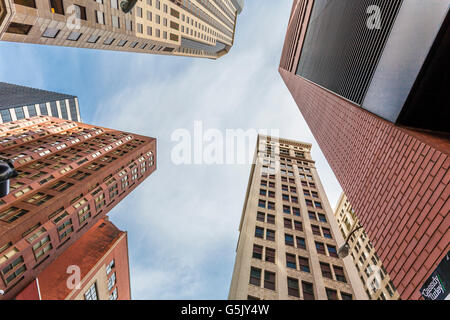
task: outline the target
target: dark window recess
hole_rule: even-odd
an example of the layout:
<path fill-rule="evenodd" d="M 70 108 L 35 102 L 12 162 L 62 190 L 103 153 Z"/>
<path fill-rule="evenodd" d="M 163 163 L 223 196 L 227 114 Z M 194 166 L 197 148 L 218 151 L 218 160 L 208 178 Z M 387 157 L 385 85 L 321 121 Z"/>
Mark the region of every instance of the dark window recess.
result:
<path fill-rule="evenodd" d="M 374 0 L 369 4 L 378 6 L 383 14 L 382 29 L 369 30 L 366 23 L 368 18 L 366 1 L 342 0 L 338 1 L 330 0 L 315 0 L 296 73 L 301 76 L 357 104 L 361 105 L 377 65 L 401 4 L 403 0 Z"/>
<path fill-rule="evenodd" d="M 60 14 L 64 15 L 64 10 L 63 1 L 61 0 L 50 0 L 50 9 L 52 13 Z"/>
<path fill-rule="evenodd" d="M 33 26 L 25 24 L 17 23 L 14 22 L 10 24 L 6 31 L 8 33 L 18 34 L 23 35 L 27 35 Z"/>
<path fill-rule="evenodd" d="M 32 8 L 36 8 L 36 5 L 34 0 L 14 0 L 14 3 L 20 5 L 30 7 Z"/>
<path fill-rule="evenodd" d="M 270 272 L 266 270 L 264 273 L 264 288 L 272 290 L 275 290 L 275 273 L 271 272 Z"/>

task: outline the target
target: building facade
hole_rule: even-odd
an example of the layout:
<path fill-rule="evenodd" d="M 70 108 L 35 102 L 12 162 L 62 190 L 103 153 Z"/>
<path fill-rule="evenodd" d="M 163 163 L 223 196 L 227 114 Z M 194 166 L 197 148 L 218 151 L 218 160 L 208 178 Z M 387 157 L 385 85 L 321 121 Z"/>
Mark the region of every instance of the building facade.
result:
<path fill-rule="evenodd" d="M 0 40 L 29 43 L 109 50 L 210 58 L 215 59 L 227 53 L 233 45 L 237 18 L 243 7 L 243 0 L 139 0 L 132 10 L 126 13 L 121 6 L 123 1 L 119 0 L 0 0 Z"/>
<path fill-rule="evenodd" d="M 341 0 L 295 0 L 289 20 L 279 71 L 337 178 L 398 291 L 403 299 L 421 299 L 420 288 L 448 251 L 450 244 L 450 183 L 450 145 L 448 120 L 450 116 L 448 88 L 449 82 L 449 1 L 392 0 L 359 1 Z"/>
<path fill-rule="evenodd" d="M 33 88 L 0 82 L 0 124 L 7 122 L 14 121 L 41 115 L 50 116 L 73 121 L 81 122 L 80 110 L 77 97 Z"/>
<path fill-rule="evenodd" d="M 39 274 L 38 278 L 32 282 L 21 292 L 16 296 L 16 300 L 131 300 L 127 238 L 126 232 L 120 231 L 116 226 L 106 219 L 100 219 L 97 223 Z"/>
<path fill-rule="evenodd" d="M 349 248 L 350 246 L 349 254 L 355 265 L 367 294 L 371 300 L 399 300 L 399 294 L 391 280 L 382 262 L 376 253 L 376 251 L 366 233 L 360 224 L 356 214 L 344 193 L 342 194 L 334 213 L 336 219 L 343 238 L 348 240 Z"/>
<path fill-rule="evenodd" d="M 259 135 L 253 164 L 251 170 L 247 192 L 239 228 L 240 233 L 236 253 L 236 258 L 229 295 L 229 299 L 237 299 L 310 300 L 367 299 L 355 267 L 350 261 L 344 261 L 337 256 L 337 248 L 344 243 L 333 214 L 310 153 L 311 144 Z"/>
<path fill-rule="evenodd" d="M 32 281 L 50 264 L 133 190 L 156 169 L 156 139 L 81 123 L 44 116 L 38 116 L 28 119 L 15 121 L 0 125 L 0 157 L 14 160 L 14 165 L 19 175 L 10 181 L 10 193 L 0 199 L 0 288 L 5 294 L 0 298 L 7 299 L 12 298 Z"/>

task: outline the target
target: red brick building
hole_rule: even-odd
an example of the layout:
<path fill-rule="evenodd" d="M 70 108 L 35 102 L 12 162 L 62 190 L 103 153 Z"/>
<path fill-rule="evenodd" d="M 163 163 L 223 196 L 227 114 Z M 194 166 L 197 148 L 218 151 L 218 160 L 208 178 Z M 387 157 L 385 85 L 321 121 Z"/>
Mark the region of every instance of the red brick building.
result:
<path fill-rule="evenodd" d="M 10 180 L 10 193 L 0 199 L 0 289 L 6 293 L 0 298 L 9 299 L 14 297 L 78 239 L 100 220 L 117 204 L 156 169 L 156 139 L 76 122 L 43 116 L 15 121 L 0 125 L 0 157 L 12 159 L 19 176 Z"/>
<path fill-rule="evenodd" d="M 101 219 L 79 239 L 58 257 L 33 281 L 20 293 L 16 296 L 16 300 L 71 300 L 82 299 L 105 300 L 127 300 L 131 299 L 130 287 L 129 267 L 126 232 L 121 231 L 108 220 Z M 79 268 L 80 273 L 79 280 L 79 288 L 76 287 L 75 278 L 69 278 L 75 275 L 75 268 Z M 68 279 L 71 287 L 67 286 Z"/>
<path fill-rule="evenodd" d="M 379 0 L 371 1 L 371 8 L 366 2 L 322 0 L 294 0 L 279 69 L 281 75 L 326 157 L 329 163 L 403 299 L 421 299 L 420 288 L 449 250 L 450 167 L 449 111 L 449 46 L 450 40 L 448 6 L 450 1 L 391 1 Z M 375 14 L 379 10 L 380 23 L 377 28 Z"/>

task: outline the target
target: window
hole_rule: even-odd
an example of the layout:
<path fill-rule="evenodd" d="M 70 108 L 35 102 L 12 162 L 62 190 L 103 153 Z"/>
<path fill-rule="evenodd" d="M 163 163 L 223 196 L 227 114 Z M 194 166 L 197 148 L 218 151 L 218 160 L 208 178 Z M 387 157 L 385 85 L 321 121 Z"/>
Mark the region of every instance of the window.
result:
<path fill-rule="evenodd" d="M 324 237 L 327 238 L 332 239 L 332 237 L 330 229 L 326 228 L 322 228 L 323 234 Z"/>
<path fill-rule="evenodd" d="M 95 10 L 96 18 L 96 23 L 101 24 L 105 24 L 104 13 L 100 11 Z"/>
<path fill-rule="evenodd" d="M 52 13 L 60 14 L 64 15 L 64 11 L 63 2 L 62 0 L 50 0 L 50 8 Z"/>
<path fill-rule="evenodd" d="M 95 43 L 99 40 L 100 36 L 96 35 L 91 35 L 87 40 L 88 43 Z"/>
<path fill-rule="evenodd" d="M 117 287 L 116 287 L 111 294 L 109 298 L 109 300 L 117 300 L 118 296 L 117 289 Z"/>
<path fill-rule="evenodd" d="M 286 253 L 286 266 L 289 268 L 295 269 L 297 268 L 296 263 L 296 256 L 291 254 Z"/>
<path fill-rule="evenodd" d="M 341 292 L 342 301 L 343 300 L 353 300 L 352 294 L 348 294 L 348 293 Z"/>
<path fill-rule="evenodd" d="M 306 300 L 312 300 L 316 299 L 314 297 L 313 285 L 310 283 L 302 281 L 303 299 Z"/>
<path fill-rule="evenodd" d="M 108 276 L 111 271 L 113 267 L 114 269 L 115 263 L 114 258 L 107 266 L 106 269 L 106 273 Z"/>
<path fill-rule="evenodd" d="M 267 191 L 264 189 L 260 189 L 259 195 L 260 194 L 262 196 L 266 196 Z"/>
<path fill-rule="evenodd" d="M 111 8 L 118 9 L 118 0 L 111 0 Z"/>
<path fill-rule="evenodd" d="M 325 247 L 323 243 L 318 242 L 314 243 L 316 244 L 316 248 L 317 252 L 325 255 L 326 254 L 325 249 Z"/>
<path fill-rule="evenodd" d="M 319 221 L 323 222 L 327 222 L 327 220 L 324 214 L 318 213 Z"/>
<path fill-rule="evenodd" d="M 25 116 L 24 112 L 23 107 L 18 107 L 14 108 L 16 115 L 16 116 L 18 120 L 26 118 L 25 117 Z"/>
<path fill-rule="evenodd" d="M 293 207 L 292 210 L 293 208 L 293 214 L 296 216 L 300 216 L 300 209 L 298 208 Z"/>
<path fill-rule="evenodd" d="M 266 231 L 266 240 L 273 241 L 275 241 L 275 231 L 268 229 Z"/>
<path fill-rule="evenodd" d="M 292 220 L 290 219 L 285 218 L 284 221 L 284 226 L 285 228 L 292 229 Z"/>
<path fill-rule="evenodd" d="M 337 259 L 338 255 L 337 252 L 336 247 L 331 245 L 327 245 L 329 255 L 332 257 L 336 257 Z"/>
<path fill-rule="evenodd" d="M 267 214 L 267 223 L 271 224 L 275 224 L 275 216 L 270 214 Z"/>
<path fill-rule="evenodd" d="M 322 209 L 322 204 L 319 202 L 315 201 L 314 203 L 316 208 L 318 208 Z"/>
<path fill-rule="evenodd" d="M 256 227 L 255 230 L 255 237 L 262 238 L 263 238 L 264 232 L 264 228 L 258 227 Z"/>
<path fill-rule="evenodd" d="M 271 202 L 268 202 L 268 209 L 275 210 L 275 203 Z"/>
<path fill-rule="evenodd" d="M 261 212 L 257 212 L 257 221 L 264 222 L 265 222 L 265 213 Z"/>
<path fill-rule="evenodd" d="M 74 4 L 75 8 L 76 17 L 82 20 L 87 20 L 86 15 L 86 8 L 83 6 L 79 6 L 81 5 Z"/>
<path fill-rule="evenodd" d="M 44 193 L 39 192 L 24 201 L 26 202 L 37 206 L 38 206 L 53 198 L 53 196 L 44 194 Z"/>
<path fill-rule="evenodd" d="M 288 295 L 291 296 L 296 297 L 300 297 L 299 286 L 298 280 L 293 278 L 288 277 L 287 279 L 288 289 Z"/>
<path fill-rule="evenodd" d="M 269 248 L 266 247 L 266 252 L 265 252 L 266 254 L 265 259 L 268 263 L 269 262 L 275 263 L 275 249 Z"/>
<path fill-rule="evenodd" d="M 253 246 L 253 258 L 262 260 L 262 255 L 263 247 L 255 244 Z"/>
<path fill-rule="evenodd" d="M 49 38 L 56 38 L 60 30 L 56 28 L 52 28 L 48 27 L 46 29 L 42 35 L 42 37 Z"/>
<path fill-rule="evenodd" d="M 333 264 L 334 273 L 335 271 L 336 280 L 346 283 L 347 282 L 346 279 L 343 268 L 342 267 L 334 266 Z"/>
<path fill-rule="evenodd" d="M 294 239 L 292 235 L 286 234 L 285 235 L 285 244 L 289 246 L 294 246 Z"/>
<path fill-rule="evenodd" d="M 311 225 L 312 231 L 313 234 L 317 236 L 321 236 L 320 228 L 319 227 L 315 225 Z"/>
<path fill-rule="evenodd" d="M 111 290 L 112 289 L 116 282 L 116 273 L 114 272 L 110 277 L 108 280 L 108 290 Z"/>
<path fill-rule="evenodd" d="M 322 272 L 322 276 L 331 279 L 333 279 L 331 269 L 329 264 L 327 263 L 320 262 L 321 272 Z"/>
<path fill-rule="evenodd" d="M 301 271 L 309 273 L 310 271 L 309 262 L 308 258 L 302 257 L 300 256 L 298 257 L 299 261 L 299 266 Z"/>
<path fill-rule="evenodd" d="M 298 221 L 295 221 L 294 219 L 294 229 L 297 231 L 303 231 L 302 222 Z"/>
<path fill-rule="evenodd" d="M 260 199 L 258 202 L 258 206 L 261 208 L 265 208 L 266 206 L 266 202 L 265 201 Z"/>
<path fill-rule="evenodd" d="M 327 299 L 330 300 L 338 300 L 337 293 L 337 291 L 332 289 L 326 288 Z"/>
<path fill-rule="evenodd" d="M 297 248 L 306 249 L 305 239 L 301 237 L 296 237 L 297 243 Z"/>
<path fill-rule="evenodd" d="M 264 275 L 264 288 L 272 290 L 275 290 L 275 273 L 265 270 Z"/>
<path fill-rule="evenodd" d="M 306 200 L 306 205 L 310 207 L 313 207 L 313 204 L 311 200 L 306 199 L 305 202 Z"/>
<path fill-rule="evenodd" d="M 261 282 L 261 269 L 256 268 L 252 267 L 251 266 L 250 279 L 249 283 L 253 285 L 260 286 Z"/>
<path fill-rule="evenodd" d="M 316 216 L 315 212 L 309 211 L 308 212 L 309 218 L 312 220 L 317 220 L 316 217 Z"/>
<path fill-rule="evenodd" d="M 98 300 L 97 291 L 96 283 L 95 283 L 91 285 L 91 286 L 88 290 L 84 295 L 85 296 L 85 300 Z"/>
<path fill-rule="evenodd" d="M 260 298 L 248 295 L 247 300 L 251 300 L 249 301 L 254 300 L 262 300 Z"/>

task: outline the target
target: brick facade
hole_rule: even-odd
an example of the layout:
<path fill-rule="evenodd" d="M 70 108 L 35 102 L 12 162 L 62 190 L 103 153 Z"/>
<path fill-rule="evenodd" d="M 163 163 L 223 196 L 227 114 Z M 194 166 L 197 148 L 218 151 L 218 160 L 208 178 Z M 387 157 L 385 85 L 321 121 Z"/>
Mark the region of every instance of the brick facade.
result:
<path fill-rule="evenodd" d="M 449 218 L 450 200 L 449 170 L 450 160 L 450 139 L 398 126 L 368 112 L 354 104 L 295 74 L 292 67 L 297 65 L 302 42 L 298 43 L 296 55 L 290 54 L 286 42 L 279 71 L 348 198 L 386 267 L 403 299 L 419 299 L 421 286 L 450 248 Z M 297 31 L 295 37 L 288 31 L 287 42 L 300 38 L 304 28 Z M 287 30 L 294 28 L 295 13 Z M 293 61 L 289 61 L 285 58 L 288 53 Z M 307 25 L 307 18 L 303 26 Z"/>

